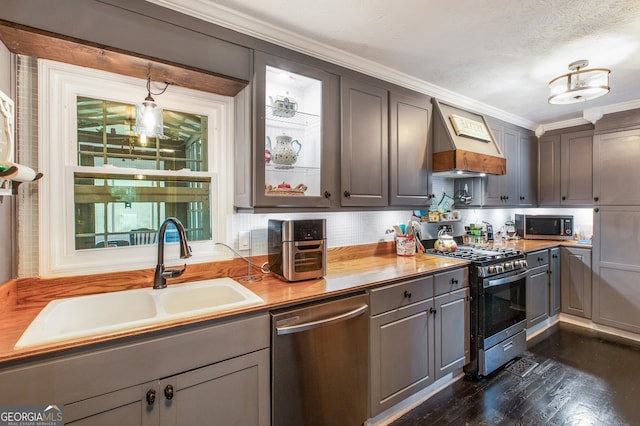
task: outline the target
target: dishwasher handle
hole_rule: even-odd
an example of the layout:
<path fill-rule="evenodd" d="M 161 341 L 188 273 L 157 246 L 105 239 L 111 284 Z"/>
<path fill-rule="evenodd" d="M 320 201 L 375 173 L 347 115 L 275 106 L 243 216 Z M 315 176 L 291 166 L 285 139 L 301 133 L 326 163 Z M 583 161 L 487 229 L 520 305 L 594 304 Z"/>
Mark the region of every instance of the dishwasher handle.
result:
<path fill-rule="evenodd" d="M 325 319 L 307 322 L 300 324 L 289 326 L 276 327 L 277 335 L 291 334 L 310 330 L 356 317 L 365 313 L 368 309 L 368 305 L 364 304 L 354 309 Z"/>

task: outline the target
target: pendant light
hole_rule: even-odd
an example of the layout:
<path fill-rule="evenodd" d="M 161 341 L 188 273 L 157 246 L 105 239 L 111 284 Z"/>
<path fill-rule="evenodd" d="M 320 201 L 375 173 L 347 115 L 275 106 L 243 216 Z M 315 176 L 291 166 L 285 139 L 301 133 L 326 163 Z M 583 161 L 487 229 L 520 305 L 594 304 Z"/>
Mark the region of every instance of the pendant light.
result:
<path fill-rule="evenodd" d="M 610 91 L 609 82 L 609 78 L 610 70 L 605 68 L 583 69 L 589 64 L 588 60 L 581 60 L 570 63 L 568 67 L 572 72 L 558 77 L 549 82 L 550 94 L 548 102 L 552 104 L 571 104 L 586 101 L 597 98 L 606 94 Z"/>
<path fill-rule="evenodd" d="M 163 110 L 155 101 L 151 95 L 151 77 L 150 72 L 147 75 L 147 89 L 148 95 L 142 103 L 136 105 L 136 134 L 140 135 L 142 138 L 151 137 L 163 137 Z M 166 83 L 165 89 L 158 93 L 154 93 L 154 95 L 161 95 L 167 90 L 169 83 Z"/>

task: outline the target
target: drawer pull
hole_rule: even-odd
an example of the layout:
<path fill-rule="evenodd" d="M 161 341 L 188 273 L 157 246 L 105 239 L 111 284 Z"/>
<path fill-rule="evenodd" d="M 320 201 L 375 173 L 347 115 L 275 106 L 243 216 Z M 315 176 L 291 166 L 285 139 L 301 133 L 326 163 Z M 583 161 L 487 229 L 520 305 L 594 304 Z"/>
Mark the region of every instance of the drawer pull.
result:
<path fill-rule="evenodd" d="M 503 345 L 503 352 L 507 352 L 509 350 L 513 348 L 513 341 L 510 341 Z"/>
<path fill-rule="evenodd" d="M 412 293 L 406 290 L 404 292 L 404 297 L 410 299 L 412 297 Z"/>
<path fill-rule="evenodd" d="M 451 280 L 451 284 L 453 285 L 457 285 L 458 284 L 458 280 L 456 278 L 452 278 Z"/>

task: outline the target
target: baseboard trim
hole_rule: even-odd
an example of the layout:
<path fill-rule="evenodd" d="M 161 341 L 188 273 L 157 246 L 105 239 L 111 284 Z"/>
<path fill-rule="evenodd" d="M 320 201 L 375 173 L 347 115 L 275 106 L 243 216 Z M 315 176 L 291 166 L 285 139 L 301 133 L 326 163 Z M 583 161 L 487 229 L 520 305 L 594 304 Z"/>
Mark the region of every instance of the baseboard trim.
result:
<path fill-rule="evenodd" d="M 464 377 L 464 373 L 460 372 L 455 376 L 451 372 L 434 383 L 409 397 L 374 417 L 367 420 L 363 426 L 381 426 L 388 425 L 441 391 Z"/>

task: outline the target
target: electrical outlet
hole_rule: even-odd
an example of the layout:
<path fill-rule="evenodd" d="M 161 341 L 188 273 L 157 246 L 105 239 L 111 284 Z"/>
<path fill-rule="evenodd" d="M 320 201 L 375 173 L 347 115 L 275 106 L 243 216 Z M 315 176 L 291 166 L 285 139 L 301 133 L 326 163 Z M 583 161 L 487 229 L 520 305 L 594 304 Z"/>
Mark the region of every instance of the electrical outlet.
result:
<path fill-rule="evenodd" d="M 239 234 L 239 250 L 249 250 L 251 246 L 251 235 L 250 231 L 240 231 Z"/>

